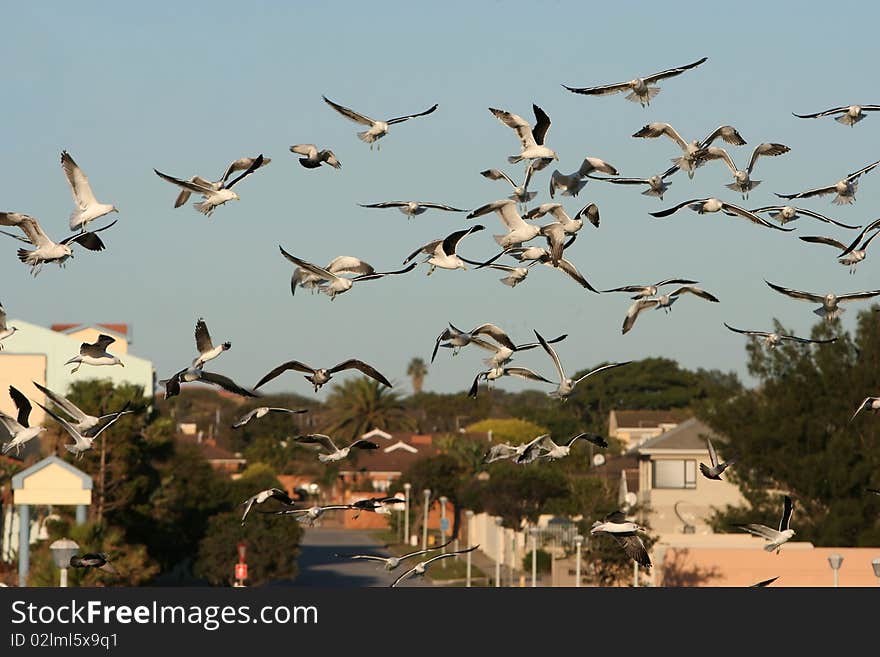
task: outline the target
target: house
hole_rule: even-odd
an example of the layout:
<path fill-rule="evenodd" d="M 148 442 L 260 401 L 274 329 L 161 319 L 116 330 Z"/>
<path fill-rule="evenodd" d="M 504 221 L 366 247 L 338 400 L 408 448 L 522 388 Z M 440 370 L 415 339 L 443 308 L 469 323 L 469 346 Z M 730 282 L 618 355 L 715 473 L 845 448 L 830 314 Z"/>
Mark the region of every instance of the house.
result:
<path fill-rule="evenodd" d="M 609 414 L 609 436 L 618 440 L 624 445 L 624 450 L 628 450 L 639 445 L 652 438 L 672 429 L 690 416 L 686 411 L 681 409 L 661 410 L 611 410 Z"/>
<path fill-rule="evenodd" d="M 417 461 L 437 454 L 438 450 L 433 444 L 433 437 L 429 434 L 416 434 L 412 433 L 390 434 L 376 428 L 360 437 L 380 444 L 380 448 L 375 450 L 361 450 L 356 456 L 356 460 L 347 460 L 340 471 L 339 475 L 342 486 L 347 490 L 372 491 L 376 494 L 386 493 L 392 489 L 393 483 Z"/>
<path fill-rule="evenodd" d="M 217 445 L 216 439 L 204 436 L 202 431 L 189 431 L 187 425 L 182 424 L 184 431 L 179 432 L 176 437 L 176 441 L 181 444 L 187 444 L 195 446 L 199 451 L 204 459 L 216 470 L 229 475 L 234 479 L 245 467 L 248 461 L 238 452 L 233 453 L 229 450 Z"/>

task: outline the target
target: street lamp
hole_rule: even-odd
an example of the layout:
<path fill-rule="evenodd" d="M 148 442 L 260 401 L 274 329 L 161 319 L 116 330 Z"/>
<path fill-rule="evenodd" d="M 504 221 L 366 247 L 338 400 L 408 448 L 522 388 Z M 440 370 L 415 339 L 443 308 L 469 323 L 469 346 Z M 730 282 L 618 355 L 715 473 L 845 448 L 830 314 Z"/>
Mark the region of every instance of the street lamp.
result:
<path fill-rule="evenodd" d="M 875 575 L 878 579 L 878 584 L 880 584 L 880 558 L 876 558 L 872 560 L 872 568 Z"/>
<path fill-rule="evenodd" d="M 497 539 L 498 548 L 495 569 L 495 587 L 501 587 L 500 576 L 501 562 L 503 558 L 503 536 L 502 517 L 495 517 L 495 523 L 498 528 Z"/>
<path fill-rule="evenodd" d="M 410 543 L 409 529 L 410 507 L 410 493 L 412 486 L 409 482 L 403 484 L 405 495 L 405 504 L 404 527 L 404 543 L 409 546 Z"/>
<path fill-rule="evenodd" d="M 422 549 L 427 550 L 428 521 L 429 505 L 431 490 L 427 488 L 423 490 L 424 498 L 424 511 L 423 532 Z"/>
<path fill-rule="evenodd" d="M 439 499 L 441 506 L 440 510 L 441 516 L 440 522 L 441 538 L 441 545 L 445 544 L 447 523 L 446 512 L 446 506 L 448 499 L 446 496 L 440 496 Z M 446 548 L 442 547 L 442 553 L 446 553 Z M 443 565 L 446 565 L 444 559 Z"/>
<path fill-rule="evenodd" d="M 839 569 L 840 569 L 844 559 L 840 554 L 834 553 L 828 557 L 828 561 L 833 571 L 834 579 L 834 587 L 838 587 L 839 583 Z"/>
<path fill-rule="evenodd" d="M 575 587 L 581 587 L 581 552 L 584 539 L 582 535 L 579 534 L 575 536 L 576 554 L 576 574 Z"/>
<path fill-rule="evenodd" d="M 467 554 L 466 577 L 466 587 L 471 588 L 472 566 L 472 553 L 470 550 Z M 467 531 L 468 545 L 472 544 L 471 535 L 471 523 L 475 512 L 469 508 L 465 513 L 467 519 L 468 527 Z M 878 559 L 875 568 L 875 572 L 880 566 L 880 559 Z"/>
<path fill-rule="evenodd" d="M 68 580 L 67 576 L 71 558 L 76 555 L 79 549 L 79 544 L 69 539 L 65 538 L 54 541 L 50 546 L 51 553 L 56 566 L 60 569 L 60 587 L 68 587 Z"/>
<path fill-rule="evenodd" d="M 531 561 L 532 579 L 532 586 L 533 588 L 537 586 L 537 536 L 539 530 L 535 527 L 531 527 L 529 531 L 531 538 L 531 549 L 532 557 Z"/>

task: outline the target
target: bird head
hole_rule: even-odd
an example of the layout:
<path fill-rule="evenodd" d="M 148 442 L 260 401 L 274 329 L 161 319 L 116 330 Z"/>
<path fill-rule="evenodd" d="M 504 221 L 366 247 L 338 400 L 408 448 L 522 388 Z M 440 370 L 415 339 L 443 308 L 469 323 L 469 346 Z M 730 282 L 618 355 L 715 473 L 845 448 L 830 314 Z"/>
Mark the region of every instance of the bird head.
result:
<path fill-rule="evenodd" d="M 73 251 L 69 245 L 62 245 L 62 249 L 64 254 L 68 257 L 74 257 Z"/>
<path fill-rule="evenodd" d="M 240 200 L 240 196 L 235 192 L 232 192 L 232 195 L 231 200 Z"/>

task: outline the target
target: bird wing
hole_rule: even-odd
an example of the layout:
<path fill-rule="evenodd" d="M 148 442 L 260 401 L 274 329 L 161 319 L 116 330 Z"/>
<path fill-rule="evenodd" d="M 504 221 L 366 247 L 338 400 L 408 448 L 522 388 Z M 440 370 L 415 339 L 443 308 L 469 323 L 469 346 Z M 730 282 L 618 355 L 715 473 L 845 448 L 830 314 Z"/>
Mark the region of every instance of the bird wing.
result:
<path fill-rule="evenodd" d="M 102 240 L 95 234 L 110 228 L 116 224 L 118 220 L 115 220 L 101 228 L 90 231 L 76 233 L 60 241 L 59 244 L 66 245 L 75 242 L 89 250 L 96 251 L 104 250 L 105 246 Z"/>
<path fill-rule="evenodd" d="M 79 444 L 85 443 L 81 434 L 68 422 L 64 418 L 38 402 L 36 402 L 45 412 L 61 425 L 64 430 Z"/>
<path fill-rule="evenodd" d="M 533 138 L 538 145 L 543 145 L 546 134 L 550 127 L 551 121 L 549 117 L 540 107 L 533 103 L 533 109 L 536 119 L 536 123 L 532 131 Z"/>
<path fill-rule="evenodd" d="M 734 145 L 745 145 L 746 142 L 735 128 L 729 125 L 721 125 L 712 132 L 703 140 L 699 144 L 701 148 L 705 148 L 719 137 L 727 143 Z"/>
<path fill-rule="evenodd" d="M 477 373 L 468 392 L 468 397 L 474 398 L 478 396 L 479 382 L 480 378 L 484 378 L 488 375 L 489 371 L 482 371 Z"/>
<path fill-rule="evenodd" d="M 535 330 L 534 332 L 538 340 L 542 347 L 548 354 L 551 358 L 557 371 L 560 382 L 564 382 L 566 378 L 562 365 L 556 352 L 544 338 Z"/>
<path fill-rule="evenodd" d="M 802 114 L 792 113 L 794 117 L 801 118 L 815 118 L 827 116 L 833 114 L 840 112 L 845 112 L 850 108 L 847 106 L 842 107 L 838 107 L 811 114 Z"/>
<path fill-rule="evenodd" d="M 52 403 L 61 408 L 71 417 L 75 419 L 77 422 L 81 422 L 88 417 L 84 412 L 66 398 L 52 391 L 36 382 L 33 382 L 34 386 L 42 392 L 50 399 Z"/>
<path fill-rule="evenodd" d="M 683 286 L 670 293 L 669 297 L 677 296 L 685 293 L 689 293 L 711 302 L 719 302 L 719 299 L 713 295 L 697 287 L 691 286 Z"/>
<path fill-rule="evenodd" d="M 357 204 L 361 207 L 368 208 L 395 208 L 407 206 L 409 202 L 403 201 L 389 201 L 385 202 L 381 202 L 369 204 Z"/>
<path fill-rule="evenodd" d="M 597 205 L 594 203 L 588 203 L 575 214 L 574 219 L 587 219 L 593 226 L 598 227 L 600 222 L 599 210 Z"/>
<path fill-rule="evenodd" d="M 325 96 L 322 96 L 323 100 L 343 116 L 357 123 L 368 126 L 375 125 L 376 121 L 364 115 L 358 113 L 348 108 L 338 104 L 330 100 Z"/>
<path fill-rule="evenodd" d="M 291 360 L 278 366 L 262 377 L 258 383 L 253 387 L 256 389 L 288 370 L 293 370 L 310 374 L 314 374 L 315 369 L 305 364 L 295 360 Z"/>
<path fill-rule="evenodd" d="M 769 540 L 774 541 L 779 537 L 779 532 L 765 525 L 753 523 L 749 524 L 735 525 L 739 528 L 752 534 Z"/>
<path fill-rule="evenodd" d="M 583 287 L 588 289 L 598 294 L 598 291 L 585 279 L 571 262 L 564 258 L 560 258 L 555 268 L 559 269 L 565 273 Z M 543 264 L 553 267 L 552 263 L 548 261 Z"/>
<path fill-rule="evenodd" d="M 317 148 L 315 144 L 299 144 L 295 145 L 291 145 L 289 150 L 294 153 L 308 157 L 317 152 Z"/>
<path fill-rule="evenodd" d="M 627 555 L 640 565 L 646 568 L 651 568 L 652 565 L 647 551 L 640 537 L 635 534 L 629 535 L 611 534 Z"/>
<path fill-rule="evenodd" d="M 824 300 L 824 295 L 805 292 L 800 291 L 773 284 L 765 280 L 765 283 L 773 289 L 779 292 L 787 295 L 793 298 L 818 303 L 822 303 Z"/>
<path fill-rule="evenodd" d="M 588 177 L 588 174 L 593 171 L 599 171 L 614 176 L 618 175 L 618 170 L 610 164 L 599 158 L 591 157 L 585 157 L 578 170 L 577 175 L 581 178 Z"/>
<path fill-rule="evenodd" d="M 650 215 L 658 218 L 662 218 L 670 215 L 685 207 L 698 203 L 701 204 L 707 199 L 692 199 L 680 203 L 668 209 L 649 213 Z"/>
<path fill-rule="evenodd" d="M 226 189 L 230 189 L 240 181 L 258 169 L 263 165 L 264 159 L 262 154 L 259 154 L 243 173 L 224 185 Z"/>
<path fill-rule="evenodd" d="M 424 208 L 429 208 L 447 211 L 456 212 L 464 212 L 465 210 L 461 209 L 448 205 L 439 203 L 429 202 L 419 202 L 419 205 Z"/>
<path fill-rule="evenodd" d="M 29 427 L 28 420 L 32 407 L 30 401 L 16 387 L 9 385 L 9 394 L 13 401 L 18 411 L 16 420 L 21 426 L 26 428 Z"/>
<path fill-rule="evenodd" d="M 623 82 L 621 83 L 615 83 L 591 87 L 578 88 L 570 87 L 566 85 L 561 85 L 571 92 L 586 95 L 608 95 L 617 93 L 626 90 L 630 88 L 629 82 Z"/>
<path fill-rule="evenodd" d="M 368 274 L 363 274 L 355 277 L 351 280 L 360 281 L 365 281 L 378 279 L 386 276 L 403 274 L 413 270 L 419 263 L 410 263 L 409 265 L 399 270 L 383 272 L 375 272 Z"/>
<path fill-rule="evenodd" d="M 321 434 L 310 434 L 306 435 L 297 436 L 294 441 L 303 444 L 319 444 L 327 451 L 332 453 L 338 451 L 338 449 L 329 436 Z"/>
<path fill-rule="evenodd" d="M 880 164 L 880 159 L 866 166 L 859 170 L 849 174 L 846 178 L 847 180 L 851 181 L 872 170 Z"/>
<path fill-rule="evenodd" d="M 720 147 L 707 147 L 698 151 L 700 159 L 708 161 L 719 159 L 723 160 L 728 166 L 734 174 L 737 173 L 738 169 L 730 156 L 724 148 Z"/>
<path fill-rule="evenodd" d="M 443 548 L 448 546 L 453 543 L 455 539 L 451 539 L 445 543 L 422 550 L 414 551 L 400 556 L 398 560 L 402 560 L 423 554 Z"/>
<path fill-rule="evenodd" d="M 640 293 L 644 291 L 646 286 L 638 285 L 629 285 L 616 288 L 602 290 L 601 293 L 620 292 L 629 292 Z"/>
<path fill-rule="evenodd" d="M 116 340 L 110 336 L 101 333 L 95 343 L 81 343 L 80 348 L 80 355 L 85 356 L 100 357 L 104 355 L 107 347 Z"/>
<path fill-rule="evenodd" d="M 403 122 L 412 118 L 423 116 L 430 114 L 438 108 L 438 104 L 434 104 L 433 106 L 426 110 L 421 112 L 409 115 L 393 118 L 386 121 L 386 123 L 390 125 L 398 123 Z"/>
<path fill-rule="evenodd" d="M 412 252 L 403 262 L 403 264 L 408 263 L 421 253 L 426 253 L 430 254 L 435 252 L 437 248 L 443 244 L 443 240 L 434 240 Z"/>
<path fill-rule="evenodd" d="M 342 558 L 358 559 L 378 561 L 383 563 L 387 561 L 387 558 L 375 555 L 369 555 L 347 554 L 338 554 L 338 552 L 335 556 Z"/>
<path fill-rule="evenodd" d="M 707 447 L 710 460 L 712 467 L 716 467 L 718 464 L 718 459 L 717 454 L 711 441 L 708 437 L 707 439 Z"/>
<path fill-rule="evenodd" d="M 91 188 L 87 177 L 82 171 L 67 151 L 63 150 L 61 154 L 61 165 L 70 187 L 74 201 L 81 210 L 85 210 L 88 206 L 98 203 L 94 195 Z"/>
<path fill-rule="evenodd" d="M 687 143 L 675 129 L 669 123 L 649 123 L 631 136 L 638 138 L 657 138 L 664 135 L 671 139 L 680 146 L 680 148 L 686 151 L 688 147 Z"/>
<path fill-rule="evenodd" d="M 570 448 L 576 440 L 584 440 L 600 447 L 605 448 L 609 446 L 608 442 L 600 435 L 588 433 L 581 433 L 571 438 L 567 444 Z"/>
<path fill-rule="evenodd" d="M 484 458 L 484 463 L 490 463 L 499 460 L 509 458 L 517 452 L 517 448 L 505 443 L 501 443 L 492 446 L 487 452 Z"/>
<path fill-rule="evenodd" d="M 522 149 L 524 150 L 537 145 L 537 141 L 529 124 L 522 117 L 503 110 L 493 108 L 489 108 L 490 112 L 503 123 L 514 130 L 521 142 Z"/>
<path fill-rule="evenodd" d="M 349 449 L 354 448 L 374 450 L 379 448 L 378 444 L 369 440 L 361 438 L 353 442 L 349 445 Z"/>
<path fill-rule="evenodd" d="M 836 184 L 834 184 L 829 186 L 817 188 L 794 194 L 783 194 L 775 193 L 776 196 L 784 199 L 807 198 L 835 193 L 836 193 Z"/>
<path fill-rule="evenodd" d="M 724 324 L 725 327 L 734 332 L 750 336 L 761 337 L 766 337 L 770 334 L 768 332 L 748 330 L 743 330 L 735 328 L 725 323 Z"/>
<path fill-rule="evenodd" d="M 838 302 L 841 302 L 855 300 L 862 300 L 872 298 L 880 294 L 880 290 L 873 290 L 869 291 L 861 292 L 839 295 L 837 297 Z"/>
<path fill-rule="evenodd" d="M 780 578 L 777 576 L 772 578 L 758 582 L 749 587 L 767 587 L 778 579 Z"/>
<path fill-rule="evenodd" d="M 0 331 L 4 331 L 7 330 L 7 314 L 4 308 L 0 304 Z"/>
<path fill-rule="evenodd" d="M 580 377 L 573 382 L 573 385 L 576 385 L 583 380 L 590 376 L 600 372 L 606 370 L 626 365 L 631 363 L 633 361 L 624 361 L 626 362 L 611 363 L 603 365 L 595 369 Z"/>
<path fill-rule="evenodd" d="M 24 233 L 28 241 L 37 247 L 50 246 L 54 243 L 45 233 L 36 218 L 30 216 L 17 213 L 2 213 L 0 216 L 0 225 L 17 225 Z"/>
<path fill-rule="evenodd" d="M 242 427 L 249 422 L 257 413 L 258 409 L 252 409 L 232 425 L 233 429 Z"/>
<path fill-rule="evenodd" d="M 328 372 L 333 373 L 347 369 L 355 369 L 389 387 L 393 385 L 379 372 L 374 368 L 366 363 L 357 359 L 348 359 L 329 369 Z"/>
<path fill-rule="evenodd" d="M 335 273 L 309 262 L 303 260 L 287 252 L 279 244 L 279 248 L 283 256 L 290 261 L 308 271 L 323 280 L 331 280 L 339 278 Z"/>
<path fill-rule="evenodd" d="M 200 376 L 200 380 L 215 384 L 232 393 L 248 397 L 258 397 L 259 395 L 252 391 L 242 387 L 237 384 L 231 379 L 225 376 L 216 373 L 203 371 Z"/>
<path fill-rule="evenodd" d="M 704 57 L 694 62 L 686 65 L 665 70 L 642 78 L 647 83 L 663 79 L 676 76 L 686 71 L 696 67 L 707 61 L 707 57 Z"/>
<path fill-rule="evenodd" d="M 748 174 L 752 172 L 755 163 L 760 156 L 776 156 L 787 153 L 791 150 L 788 146 L 778 143 L 760 143 L 753 151 L 747 169 Z"/>
<path fill-rule="evenodd" d="M 398 576 L 390 586 L 391 587 L 396 587 L 401 581 L 415 573 L 418 567 L 418 563 L 417 565 Z"/>
<path fill-rule="evenodd" d="M 203 354 L 213 349 L 214 348 L 211 337 L 204 319 L 200 318 L 196 323 L 195 330 L 195 336 L 196 346 L 199 353 Z"/>
<path fill-rule="evenodd" d="M 479 335 L 487 335 L 503 346 L 515 351 L 517 347 L 503 329 L 491 323 L 486 323 L 477 327 L 470 332 L 470 335 L 474 336 Z"/>
<path fill-rule="evenodd" d="M 823 339 L 819 340 L 802 338 L 801 337 L 786 335 L 780 335 L 780 339 L 789 340 L 800 343 L 807 344 L 813 343 L 818 344 L 826 344 L 835 342 L 839 338 L 835 337 L 828 339 Z"/>
<path fill-rule="evenodd" d="M 800 208 L 796 208 L 797 213 L 812 217 L 822 221 L 850 229 L 857 229 L 861 226 L 855 226 L 843 223 L 827 217 L 819 213 L 812 210 Z M 770 208 L 773 209 L 782 209 L 780 208 Z"/>
<path fill-rule="evenodd" d="M 643 310 L 654 307 L 659 303 L 659 300 L 654 298 L 645 299 L 643 298 L 635 301 L 628 310 L 622 326 L 622 334 L 625 334 L 631 330 L 638 316 Z"/>
<path fill-rule="evenodd" d="M 837 257 L 842 257 L 854 250 L 867 232 L 875 229 L 880 228 L 880 219 L 878 219 L 873 221 L 864 228 L 848 247 L 845 247 L 843 251 Z M 862 249 L 866 248 L 867 244 L 875 236 L 872 236 L 862 247 Z"/>
<path fill-rule="evenodd" d="M 442 249 L 445 254 L 450 255 L 454 254 L 457 247 L 458 242 L 463 238 L 471 233 L 480 231 L 486 228 L 482 225 L 475 225 L 467 229 L 454 232 L 447 236 L 442 242 Z"/>
<path fill-rule="evenodd" d="M 594 180 L 597 180 L 614 183 L 615 184 L 630 185 L 649 184 L 649 180 L 645 178 L 615 178 L 591 176 L 587 176 Z"/>
<path fill-rule="evenodd" d="M 522 367 L 508 367 L 503 370 L 505 375 L 509 375 L 527 379 L 540 381 L 548 383 L 552 383 L 551 381 L 529 369 Z"/>
<path fill-rule="evenodd" d="M 252 158 L 246 157 L 240 158 L 230 163 L 219 182 L 227 188 L 231 185 L 225 185 L 226 182 L 230 175 L 236 171 L 247 170 L 254 166 L 254 170 L 270 163 L 272 158 L 262 158 L 262 156 L 258 156 L 257 158 Z"/>
<path fill-rule="evenodd" d="M 689 285 L 697 284 L 699 282 L 694 280 L 674 278 L 670 278 L 661 281 L 654 284 L 655 287 L 659 287 L 670 284 Z"/>
<path fill-rule="evenodd" d="M 743 208 L 726 202 L 722 202 L 722 209 L 727 213 L 736 215 L 744 218 L 754 223 L 767 227 L 782 231 L 789 232 L 794 230 L 794 228 L 786 228 L 770 223 L 751 212 Z"/>
<path fill-rule="evenodd" d="M 104 424 L 96 431 L 92 429 L 86 432 L 92 439 L 97 438 L 103 431 L 107 429 L 116 422 L 124 415 L 129 413 L 133 413 L 134 411 L 126 410 L 130 407 L 130 402 L 126 402 L 126 403 L 122 410 L 116 413 L 110 415 L 114 417 Z"/>
<path fill-rule="evenodd" d="M 161 178 L 166 181 L 181 187 L 186 190 L 206 196 L 211 194 L 217 190 L 196 180 L 183 180 L 163 173 L 155 169 L 154 172 Z"/>
<path fill-rule="evenodd" d="M 806 242 L 824 244 L 832 246 L 842 250 L 846 250 L 847 246 L 832 238 L 819 236 L 800 236 L 799 239 Z"/>
<path fill-rule="evenodd" d="M 782 517 L 780 522 L 779 531 L 782 532 L 789 529 L 791 517 L 793 510 L 793 503 L 790 496 L 786 495 L 784 498 L 784 507 Z"/>
<path fill-rule="evenodd" d="M 516 188 L 517 186 L 511 178 L 505 173 L 497 169 L 489 169 L 480 172 L 481 175 L 489 179 L 494 180 L 505 179 L 512 187 Z"/>
<path fill-rule="evenodd" d="M 357 258 L 350 256 L 338 256 L 331 261 L 326 268 L 327 271 L 336 274 L 349 274 L 366 275 L 375 273 L 375 269 L 367 263 Z"/>

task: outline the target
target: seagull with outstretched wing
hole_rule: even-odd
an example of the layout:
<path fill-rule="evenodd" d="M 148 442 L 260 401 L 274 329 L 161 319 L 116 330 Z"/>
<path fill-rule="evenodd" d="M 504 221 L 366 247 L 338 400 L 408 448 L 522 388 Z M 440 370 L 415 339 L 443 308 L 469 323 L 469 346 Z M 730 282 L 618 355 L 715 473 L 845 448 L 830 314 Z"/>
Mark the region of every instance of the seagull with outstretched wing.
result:
<path fill-rule="evenodd" d="M 320 150 L 313 144 L 298 144 L 290 146 L 289 150 L 293 153 L 304 156 L 298 160 L 303 167 L 312 169 L 320 167 L 324 163 L 336 169 L 341 169 L 342 165 L 336 157 L 332 150 L 326 149 Z"/>
<path fill-rule="evenodd" d="M 283 363 L 262 377 L 254 387 L 256 389 L 287 371 L 292 370 L 305 373 L 304 378 L 313 384 L 315 392 L 330 380 L 335 373 L 349 369 L 357 370 L 388 387 L 393 387 L 389 380 L 375 368 L 358 359 L 348 359 L 330 368 L 313 368 L 299 361 L 293 360 Z"/>
<path fill-rule="evenodd" d="M 450 212 L 465 212 L 466 210 L 457 208 L 449 205 L 434 202 L 416 201 L 388 201 L 369 204 L 357 204 L 361 207 L 382 209 L 389 208 L 395 208 L 405 215 L 410 218 L 424 213 L 429 209 L 433 209 Z"/>
<path fill-rule="evenodd" d="M 344 558 L 356 560 L 362 560 L 373 561 L 382 563 L 385 570 L 392 571 L 396 569 L 404 560 L 444 548 L 450 545 L 455 539 L 451 539 L 443 544 L 422 550 L 413 551 L 399 556 L 384 557 L 379 555 L 359 554 L 352 554 L 336 553 L 335 556 L 339 558 Z"/>
<path fill-rule="evenodd" d="M 339 461 L 349 456 L 351 449 L 365 449 L 372 450 L 379 449 L 379 445 L 369 440 L 362 438 L 356 440 L 347 446 L 342 448 L 337 447 L 329 436 L 322 434 L 311 434 L 298 436 L 293 440 L 300 444 L 318 444 L 323 452 L 318 454 L 319 461 L 323 463 Z M 347 505 L 351 508 L 357 508 L 352 505 Z"/>
<path fill-rule="evenodd" d="M 866 118 L 865 112 L 880 111 L 880 105 L 851 105 L 849 106 L 841 106 L 810 114 L 803 114 L 791 113 L 798 118 L 818 118 L 838 114 L 834 120 L 844 125 L 854 126 L 858 122 Z"/>
<path fill-rule="evenodd" d="M 576 379 L 571 379 L 566 376 L 558 356 L 552 346 L 536 331 L 534 331 L 537 338 L 541 345 L 551 358 L 556 368 L 560 380 L 557 389 L 548 393 L 549 396 L 561 399 L 565 399 L 573 392 L 576 385 L 590 376 L 606 370 L 629 364 L 632 361 L 605 364 L 590 371 Z"/>
<path fill-rule="evenodd" d="M 849 229 L 858 229 L 862 227 L 842 223 L 811 210 L 786 205 L 784 206 L 776 205 L 762 207 L 749 211 L 755 214 L 762 212 L 769 212 L 771 217 L 783 225 L 791 221 L 798 219 L 801 215 L 811 217 L 819 220 L 823 222 L 832 224 Z"/>
<path fill-rule="evenodd" d="M 363 281 L 374 280 L 387 276 L 407 273 L 416 267 L 418 263 L 412 263 L 400 270 L 385 272 L 377 272 L 369 264 L 348 256 L 344 267 L 340 267 L 339 271 L 335 272 L 328 268 L 323 268 L 294 256 L 286 251 L 279 244 L 279 249 L 284 257 L 295 264 L 309 275 L 309 282 L 304 284 L 300 278 L 300 284 L 314 287 L 329 296 L 332 302 L 336 296 L 349 290 L 356 281 Z M 341 274 L 358 270 L 363 272 L 351 278 L 346 277 Z M 292 294 L 295 289 L 297 276 L 295 271 L 291 286 Z"/>
<path fill-rule="evenodd" d="M 162 179 L 176 185 L 186 191 L 199 194 L 203 197 L 203 201 L 193 205 L 197 210 L 206 216 L 210 217 L 216 208 L 231 200 L 240 200 L 239 195 L 231 189 L 237 183 L 260 168 L 264 163 L 263 155 L 261 154 L 252 160 L 251 164 L 240 175 L 228 182 L 223 181 L 218 185 L 198 177 L 188 180 L 184 180 L 162 173 L 154 168 L 154 172 Z"/>
<path fill-rule="evenodd" d="M 744 218 L 753 223 L 766 227 L 788 232 L 793 231 L 795 228 L 786 228 L 772 224 L 753 213 L 741 207 L 720 200 L 716 198 L 705 198 L 703 199 L 693 199 L 682 202 L 668 209 L 648 213 L 652 216 L 659 218 L 664 218 L 684 208 L 688 208 L 700 214 L 711 213 L 722 211 L 729 216 L 738 216 Z"/>
<path fill-rule="evenodd" d="M 424 261 L 430 265 L 427 275 L 431 275 L 437 268 L 452 270 L 461 269 L 466 271 L 467 267 L 464 260 L 457 255 L 456 250 L 459 243 L 463 238 L 475 232 L 484 230 L 485 226 L 477 224 L 467 229 L 453 232 L 442 239 L 434 240 L 414 251 L 404 261 L 405 265 L 414 259 L 420 254 L 428 254 Z"/>
<path fill-rule="evenodd" d="M 395 587 L 399 585 L 401 581 L 410 577 L 424 575 L 428 566 L 432 563 L 441 559 L 453 557 L 457 555 L 464 554 L 471 552 L 479 547 L 479 544 L 470 548 L 461 550 L 453 551 L 441 554 L 419 563 L 409 570 L 400 575 L 390 586 Z"/>
<path fill-rule="evenodd" d="M 772 528 L 762 524 L 753 523 L 740 525 L 735 526 L 754 535 L 764 538 L 770 542 L 763 548 L 769 552 L 775 551 L 778 555 L 782 545 L 791 539 L 796 532 L 790 528 L 790 522 L 793 509 L 793 503 L 791 497 L 787 495 L 784 498 L 784 507 L 778 530 Z"/>
<path fill-rule="evenodd" d="M 82 171 L 67 151 L 63 150 L 61 154 L 61 166 L 70 187 L 76 207 L 71 213 L 69 219 L 69 229 L 85 231 L 85 226 L 92 221 L 112 212 L 118 212 L 117 208 L 111 204 L 100 203 L 96 198 L 91 188 L 88 178 Z"/>
<path fill-rule="evenodd" d="M 259 419 L 271 413 L 278 414 L 285 414 L 292 415 L 305 413 L 309 412 L 308 409 L 292 409 L 276 407 L 267 407 L 263 406 L 252 409 L 233 424 L 231 428 L 236 429 L 242 427 L 255 418 Z"/>
<path fill-rule="evenodd" d="M 720 480 L 720 474 L 724 472 L 729 466 L 735 464 L 735 459 L 729 459 L 725 461 L 720 461 L 711 441 L 707 436 L 707 447 L 711 466 L 707 466 L 701 462 L 699 466 L 701 472 L 706 478 L 714 480 Z"/>
<path fill-rule="evenodd" d="M 635 522 L 627 520 L 623 512 L 617 510 L 607 515 L 603 521 L 595 521 L 591 528 L 591 535 L 604 534 L 612 536 L 624 551 L 633 561 L 646 568 L 651 568 L 652 566 L 647 550 L 638 533 L 647 531 Z"/>
<path fill-rule="evenodd" d="M 518 115 L 499 109 L 490 107 L 489 111 L 504 124 L 514 130 L 520 141 L 521 147 L 521 154 L 508 157 L 508 163 L 515 164 L 525 159 L 534 160 L 558 160 L 558 154 L 544 144 L 546 134 L 550 127 L 551 121 L 548 115 L 537 105 L 533 103 L 533 110 L 536 121 L 534 128 L 524 119 Z"/>
<path fill-rule="evenodd" d="M 381 121 L 372 119 L 351 109 L 329 100 L 326 96 L 322 96 L 323 100 L 331 107 L 346 118 L 362 125 L 368 126 L 368 130 L 356 134 L 363 141 L 370 144 L 371 151 L 373 144 L 383 137 L 387 134 L 390 126 L 414 118 L 430 114 L 437 109 L 438 103 L 426 110 L 418 113 L 393 118 L 386 121 Z M 381 146 L 376 144 L 377 149 Z"/>
<path fill-rule="evenodd" d="M 275 487 L 273 487 L 259 492 L 245 500 L 242 504 L 245 508 L 241 521 L 242 527 L 254 504 L 262 504 L 273 498 L 287 506 L 294 506 L 295 502 L 287 493 Z"/>
<path fill-rule="evenodd" d="M 765 280 L 768 286 L 775 290 L 792 298 L 822 304 L 820 308 L 812 311 L 827 321 L 831 321 L 841 315 L 846 309 L 839 307 L 840 303 L 858 300 L 864 300 L 880 295 L 880 290 L 875 290 L 838 295 L 830 293 L 824 295 L 796 290 L 771 283 Z"/>
<path fill-rule="evenodd" d="M 782 194 L 776 193 L 776 196 L 786 199 L 807 198 L 832 194 L 836 194 L 831 203 L 838 205 L 850 204 L 854 203 L 860 177 L 880 165 L 880 159 L 860 169 L 849 174 L 844 178 L 828 186 L 816 188 L 793 194 Z"/>
<path fill-rule="evenodd" d="M 816 340 L 781 334 L 776 332 L 770 332 L 738 329 L 724 323 L 725 327 L 734 332 L 757 338 L 763 341 L 765 346 L 773 348 L 777 346 L 784 341 L 790 341 L 802 344 L 829 344 L 834 342 L 838 339 L 837 337 L 826 339 Z"/>

